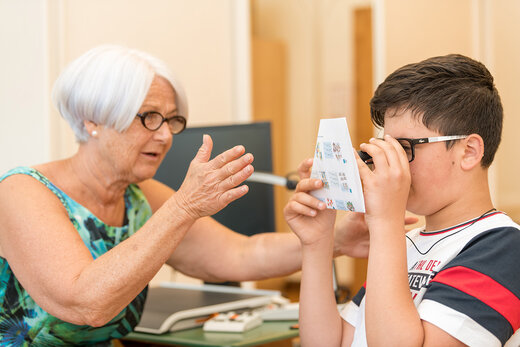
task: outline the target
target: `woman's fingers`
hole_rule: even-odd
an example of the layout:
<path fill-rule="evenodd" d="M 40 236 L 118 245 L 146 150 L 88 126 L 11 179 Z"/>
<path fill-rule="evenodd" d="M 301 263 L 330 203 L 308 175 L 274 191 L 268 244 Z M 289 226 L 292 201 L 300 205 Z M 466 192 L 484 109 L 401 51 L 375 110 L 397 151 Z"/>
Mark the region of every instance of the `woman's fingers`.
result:
<path fill-rule="evenodd" d="M 226 206 L 230 203 L 240 198 L 246 194 L 249 190 L 249 188 L 247 185 L 243 185 L 239 187 L 238 187 L 228 190 L 220 196 L 220 200 L 219 205 Z"/>
<path fill-rule="evenodd" d="M 245 149 L 243 145 L 238 145 L 230 149 L 229 149 L 218 155 L 209 162 L 210 166 L 210 169 L 214 169 L 214 170 L 222 168 L 231 162 L 235 160 L 241 156 L 245 153 Z"/>
<path fill-rule="evenodd" d="M 254 171 L 253 165 L 248 165 L 241 170 L 233 174 L 231 170 L 227 172 L 226 176 L 221 176 L 221 184 L 219 188 L 224 191 L 231 189 L 237 186 L 242 183 L 251 176 Z"/>
<path fill-rule="evenodd" d="M 203 139 L 203 144 L 194 158 L 191 163 L 183 183 L 177 192 L 177 198 L 181 199 L 183 207 L 187 210 L 189 214 L 195 218 L 214 214 L 219 211 L 233 201 L 239 198 L 248 192 L 248 186 L 237 187 L 245 181 L 255 171 L 251 164 L 254 159 L 252 154 L 248 153 L 244 155 L 245 149 L 240 145 L 230 149 L 220 154 L 213 159 L 208 161 L 211 154 L 212 142 L 209 136 L 205 135 Z"/>
<path fill-rule="evenodd" d="M 405 216 L 405 225 L 409 225 L 417 223 L 419 220 L 419 218 L 415 216 Z"/>
<path fill-rule="evenodd" d="M 235 186 L 241 183 L 251 175 L 254 171 L 251 165 L 254 159 L 253 155 L 251 153 L 247 153 L 241 157 L 225 164 L 224 166 L 219 169 L 215 170 L 217 172 L 218 178 L 227 182 L 227 189 Z"/>

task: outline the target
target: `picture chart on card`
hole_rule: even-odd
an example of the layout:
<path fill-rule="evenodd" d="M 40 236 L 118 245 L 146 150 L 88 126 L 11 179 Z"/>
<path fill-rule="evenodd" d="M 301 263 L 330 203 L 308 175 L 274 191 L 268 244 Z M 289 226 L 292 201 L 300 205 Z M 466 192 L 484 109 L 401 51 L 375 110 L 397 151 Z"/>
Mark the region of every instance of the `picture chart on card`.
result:
<path fill-rule="evenodd" d="M 341 118 L 321 119 L 315 149 L 314 160 L 311 175 L 312 178 L 318 178 L 322 180 L 324 184 L 323 188 L 311 192 L 312 195 L 324 202 L 329 209 L 343 210 L 361 212 L 365 212 L 365 207 L 362 186 L 354 152 L 347 125 L 346 118 Z"/>

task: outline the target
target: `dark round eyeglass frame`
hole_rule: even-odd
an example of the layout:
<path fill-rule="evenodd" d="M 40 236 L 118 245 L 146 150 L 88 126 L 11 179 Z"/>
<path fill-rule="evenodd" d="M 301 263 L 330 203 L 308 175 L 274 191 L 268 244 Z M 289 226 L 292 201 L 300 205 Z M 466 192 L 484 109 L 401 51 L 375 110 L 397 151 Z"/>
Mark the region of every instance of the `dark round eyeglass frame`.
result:
<path fill-rule="evenodd" d="M 142 125 L 147 129 L 151 131 L 155 131 L 159 129 L 165 121 L 167 123 L 170 129 L 171 133 L 175 135 L 180 133 L 185 130 L 187 122 L 185 118 L 180 115 L 176 115 L 168 118 L 164 117 L 161 113 L 154 111 L 147 112 L 137 113 L 136 116 L 140 118 Z M 146 123 L 146 118 L 151 115 L 159 115 L 162 119 L 158 126 L 154 128 L 150 128 Z M 180 130 L 175 130 L 173 127 L 171 122 L 176 122 L 181 126 Z"/>

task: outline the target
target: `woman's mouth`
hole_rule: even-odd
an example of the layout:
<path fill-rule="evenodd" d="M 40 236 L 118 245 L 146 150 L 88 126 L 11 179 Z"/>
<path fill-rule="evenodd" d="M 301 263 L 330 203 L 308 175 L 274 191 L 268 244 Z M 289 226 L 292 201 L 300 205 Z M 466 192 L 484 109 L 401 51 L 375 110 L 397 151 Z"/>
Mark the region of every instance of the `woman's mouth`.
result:
<path fill-rule="evenodd" d="M 150 158 L 156 158 L 160 155 L 158 153 L 154 152 L 143 152 L 144 155 Z"/>

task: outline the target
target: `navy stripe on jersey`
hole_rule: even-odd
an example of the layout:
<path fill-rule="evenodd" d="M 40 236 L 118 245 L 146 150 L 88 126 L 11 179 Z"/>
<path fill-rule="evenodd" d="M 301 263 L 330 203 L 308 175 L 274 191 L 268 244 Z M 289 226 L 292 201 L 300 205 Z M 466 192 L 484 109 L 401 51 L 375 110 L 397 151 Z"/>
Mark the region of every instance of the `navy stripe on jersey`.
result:
<path fill-rule="evenodd" d="M 518 307 L 520 307 L 520 299 L 513 294 L 509 289 L 503 286 L 492 278 L 475 270 L 460 266 L 448 268 L 433 279 L 433 282 L 439 282 L 453 287 L 483 302 L 503 316 L 510 324 L 515 332 L 520 326 L 520 317 Z"/>
<path fill-rule="evenodd" d="M 501 227 L 484 232 L 470 240 L 458 255 L 450 262 L 432 279 L 431 286 L 425 294 L 424 299 L 428 299 L 442 303 L 468 316 L 486 328 L 504 343 L 513 333 L 520 321 L 520 278 L 517 274 L 517 266 L 520 262 L 520 230 L 512 227 Z M 490 294 L 489 289 L 482 285 L 486 281 L 496 289 Z M 437 278 L 443 283 L 435 282 Z"/>
<path fill-rule="evenodd" d="M 500 340 L 502 345 L 511 337 L 514 332 L 508 321 L 496 311 L 476 298 L 445 284 L 433 282 L 428 290 L 425 294 L 423 300 L 432 300 L 465 314 L 481 325 Z"/>
<path fill-rule="evenodd" d="M 360 288 L 360 289 L 354 297 L 353 296 L 352 302 L 358 306 L 360 306 L 360 304 L 364 296 L 366 291 L 365 286 L 364 286 Z"/>
<path fill-rule="evenodd" d="M 520 298 L 520 276 L 518 276 L 518 264 L 520 264 L 520 230 L 513 227 L 504 227 L 492 229 L 482 233 L 470 240 L 457 256 L 451 262 L 447 264 L 445 268 L 456 266 L 464 266 L 480 272 L 489 276 L 511 291 L 518 298 Z"/>

